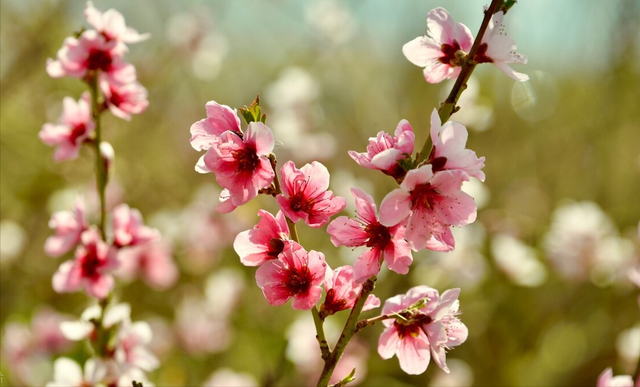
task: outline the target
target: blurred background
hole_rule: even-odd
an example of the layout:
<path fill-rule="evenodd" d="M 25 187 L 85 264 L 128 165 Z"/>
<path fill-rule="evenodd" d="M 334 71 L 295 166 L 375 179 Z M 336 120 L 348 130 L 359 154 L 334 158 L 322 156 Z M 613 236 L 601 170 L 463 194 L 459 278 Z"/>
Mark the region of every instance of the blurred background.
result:
<path fill-rule="evenodd" d="M 107 192 L 111 208 L 122 201 L 142 211 L 147 224 L 159 228 L 180 272 L 178 280 L 161 283 L 139 279 L 118 282 L 117 298 L 132 304 L 133 319 L 149 321 L 155 334 L 152 348 L 163 364 L 148 377 L 159 386 L 242 385 L 314 385 L 321 365 L 310 314 L 268 305 L 254 281 L 255 269 L 243 267 L 230 246 L 236 234 L 255 225 L 260 207 L 275 211 L 274 201 L 261 197 L 227 216 L 215 213 L 219 190 L 212 175 L 198 175 L 193 168 L 200 155 L 189 144 L 191 124 L 205 117 L 204 103 L 211 100 L 234 107 L 248 106 L 259 93 L 269 126 L 276 133 L 279 163 L 292 158 L 298 167 L 315 159 L 331 170 L 331 190 L 347 199 L 346 216 L 354 213 L 349 187 L 361 187 L 379 201 L 396 185 L 391 178 L 359 167 L 347 156 L 347 150 L 365 151 L 367 139 L 382 131 L 392 132 L 403 117 L 413 125 L 419 146 L 428 138 L 430 112 L 445 98 L 453 83 L 426 84 L 421 69 L 408 62 L 401 53 L 402 45 L 425 32 L 427 12 L 441 5 L 475 34 L 481 22 L 483 1 L 446 2 L 430 0 L 397 2 L 320 0 L 184 1 L 94 1 L 96 8 L 122 11 L 130 27 L 153 34 L 150 40 L 131 46 L 126 59 L 136 66 L 140 82 L 149 90 L 149 109 L 129 122 L 105 115 L 102 133 L 115 149 L 115 170 Z M 595 385 L 599 372 L 612 366 L 615 374 L 633 374 L 640 354 L 640 291 L 629 279 L 630 270 L 640 267 L 640 27 L 639 1 L 521 0 L 505 18 L 508 32 L 530 63 L 513 68 L 532 77 L 528 83 L 516 83 L 491 65 L 479 66 L 460 102 L 461 111 L 452 117 L 470 128 L 468 147 L 486 158 L 486 183 L 472 182 L 464 188 L 476 198 L 480 214 L 475 224 L 455 231 L 457 247 L 454 253 L 417 252 L 407 277 L 383 270 L 374 293 L 383 300 L 422 283 L 440 290 L 461 287 L 461 319 L 471 331 L 467 342 L 448 353 L 449 376 L 432 363 L 422 376 L 408 376 L 401 371 L 396 358 L 383 362 L 375 351 L 382 326 L 366 328 L 348 350 L 343 376 L 355 365 L 359 384 L 369 386 L 508 386 Z M 50 79 L 45 72 L 46 58 L 54 58 L 65 37 L 86 25 L 81 1 L 2 0 L 0 17 L 1 145 L 0 158 L 2 385 L 44 385 L 51 377 L 53 359 L 64 354 L 83 362 L 90 352 L 83 345 L 60 342 L 51 346 L 59 320 L 76 319 L 90 302 L 83 293 L 58 295 L 51 289 L 51 276 L 65 258 L 51 259 L 42 252 L 51 212 L 71 209 L 78 192 L 86 196 L 90 220 L 96 222 L 93 159 L 89 149 L 82 150 L 79 160 L 54 163 L 53 149 L 40 142 L 37 134 L 44 123 L 58 121 L 64 95 L 78 99 L 85 86 L 75 78 Z M 360 251 L 333 247 L 324 231 L 298 227 L 305 248 L 323 251 L 331 267 L 353 263 Z M 328 320 L 330 338 L 337 339 L 346 311 Z"/>

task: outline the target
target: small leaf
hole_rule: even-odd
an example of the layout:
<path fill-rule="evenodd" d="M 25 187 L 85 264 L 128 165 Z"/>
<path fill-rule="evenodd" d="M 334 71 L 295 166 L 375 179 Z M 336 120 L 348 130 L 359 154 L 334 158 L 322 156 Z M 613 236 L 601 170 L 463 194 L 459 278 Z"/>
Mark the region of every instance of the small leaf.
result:
<path fill-rule="evenodd" d="M 258 95 L 254 101 L 253 101 L 249 107 L 245 106 L 238 109 L 241 115 L 247 124 L 254 122 L 259 122 L 266 123 L 266 114 L 263 114 L 261 109 L 259 105 L 260 101 Z"/>

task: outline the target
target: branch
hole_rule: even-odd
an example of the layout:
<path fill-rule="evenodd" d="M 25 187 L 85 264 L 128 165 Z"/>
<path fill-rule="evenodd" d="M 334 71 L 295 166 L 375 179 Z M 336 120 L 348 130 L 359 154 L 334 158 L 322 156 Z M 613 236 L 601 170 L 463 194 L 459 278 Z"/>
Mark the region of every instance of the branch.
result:
<path fill-rule="evenodd" d="M 492 0 L 491 4 L 485 12 L 484 18 L 471 48 L 463 64 L 460 72 L 453 87 L 446 100 L 440 106 L 438 112 L 440 119 L 443 124 L 460 108 L 456 104 L 462 93 L 467 88 L 467 82 L 476 66 L 476 64 L 473 59 L 481 43 L 493 15 L 500 10 L 504 0 Z M 423 162 L 430 153 L 431 146 L 430 135 L 425 142 L 421 150 L 417 155 L 416 164 Z"/>

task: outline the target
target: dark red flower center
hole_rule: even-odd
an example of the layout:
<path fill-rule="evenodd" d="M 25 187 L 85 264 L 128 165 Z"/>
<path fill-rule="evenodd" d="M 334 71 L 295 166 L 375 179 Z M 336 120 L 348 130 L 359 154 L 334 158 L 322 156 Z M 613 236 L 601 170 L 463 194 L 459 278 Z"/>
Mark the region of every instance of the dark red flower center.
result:
<path fill-rule="evenodd" d="M 109 103 L 117 107 L 123 102 L 124 102 L 124 98 L 119 94 L 112 89 L 111 90 L 111 95 L 109 99 Z"/>
<path fill-rule="evenodd" d="M 461 47 L 457 40 L 453 40 L 453 44 L 441 44 L 441 50 L 444 55 L 438 58 L 438 61 L 444 64 L 452 66 L 460 66 L 462 65 L 461 61 L 461 57 L 457 56 L 458 51 L 461 51 Z"/>
<path fill-rule="evenodd" d="M 78 138 L 86 134 L 86 126 L 83 124 L 79 124 L 74 126 L 70 135 L 70 142 L 74 144 L 75 144 Z"/>
<path fill-rule="evenodd" d="M 402 340 L 403 338 L 408 336 L 417 337 L 419 333 L 420 329 L 420 323 L 414 323 L 402 324 L 395 320 L 394 325 L 400 339 Z"/>
<path fill-rule="evenodd" d="M 368 224 L 365 228 L 365 231 L 368 235 L 368 239 L 366 243 L 366 247 L 379 247 L 380 249 L 384 249 L 392 239 L 388 228 L 384 226 L 377 222 Z"/>
<path fill-rule="evenodd" d="M 474 56 L 474 61 L 478 63 L 489 63 L 493 62 L 493 59 L 487 56 L 486 55 L 486 54 L 488 47 L 487 43 L 482 43 L 478 48 L 475 55 Z"/>
<path fill-rule="evenodd" d="M 94 50 L 91 50 L 87 59 L 87 68 L 90 70 L 101 70 L 106 72 L 110 70 L 113 59 L 109 53 L 105 51 L 92 49 Z"/>
<path fill-rule="evenodd" d="M 286 286 L 292 296 L 293 295 L 304 293 L 308 291 L 312 283 L 312 276 L 310 271 L 307 267 L 303 267 L 299 270 L 293 269 L 289 270 L 287 279 L 286 280 Z"/>
<path fill-rule="evenodd" d="M 253 149 L 247 147 L 233 152 L 233 156 L 236 161 L 238 165 L 238 172 L 243 173 L 252 172 L 256 169 L 260 162 L 259 157 Z"/>
<path fill-rule="evenodd" d="M 331 314 L 347 309 L 347 299 L 337 299 L 335 289 L 331 289 L 327 290 L 327 294 L 322 308 L 327 311 Z"/>
<path fill-rule="evenodd" d="M 281 239 L 277 238 L 272 238 L 269 242 L 269 249 L 267 253 L 268 256 L 274 259 L 278 258 L 278 255 L 283 252 L 285 246 L 285 242 Z"/>
<path fill-rule="evenodd" d="M 419 184 L 410 192 L 410 196 L 413 208 L 432 209 L 437 199 L 440 195 L 430 183 L 426 183 L 424 184 Z"/>
<path fill-rule="evenodd" d="M 101 259 L 98 256 L 97 249 L 97 245 L 90 245 L 86 247 L 86 252 L 82 258 L 81 264 L 82 276 L 88 278 L 93 279 L 99 276 L 98 270 L 103 263 Z"/>
<path fill-rule="evenodd" d="M 290 206 L 292 210 L 297 212 L 300 211 L 309 213 L 312 207 L 312 203 L 306 198 L 303 192 L 299 192 L 290 198 Z"/>

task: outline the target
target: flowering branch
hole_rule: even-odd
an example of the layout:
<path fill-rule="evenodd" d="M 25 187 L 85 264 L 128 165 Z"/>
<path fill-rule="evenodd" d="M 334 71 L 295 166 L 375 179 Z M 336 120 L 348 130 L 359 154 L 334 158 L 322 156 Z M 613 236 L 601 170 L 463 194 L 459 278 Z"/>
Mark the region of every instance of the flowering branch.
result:
<path fill-rule="evenodd" d="M 456 104 L 462 93 L 467 88 L 467 82 L 478 63 L 473 59 L 478 51 L 484 35 L 488 27 L 492 17 L 495 13 L 501 10 L 501 6 L 504 6 L 504 0 L 492 0 L 490 6 L 485 10 L 483 20 L 472 46 L 461 67 L 460 72 L 452 89 L 448 96 L 438 109 L 438 114 L 442 123 L 446 122 L 459 108 Z M 426 159 L 430 152 L 432 143 L 428 137 L 421 150 L 418 154 L 416 160 L 417 165 Z"/>
<path fill-rule="evenodd" d="M 329 358 L 325 360 L 325 364 L 317 384 L 318 387 L 327 386 L 335 368 L 337 365 L 347 345 L 355 333 L 357 332 L 356 327 L 360 314 L 369 295 L 373 291 L 377 277 L 374 276 L 366 281 L 363 285 L 362 289 L 344 327 L 340 337 L 336 345 Z"/>

